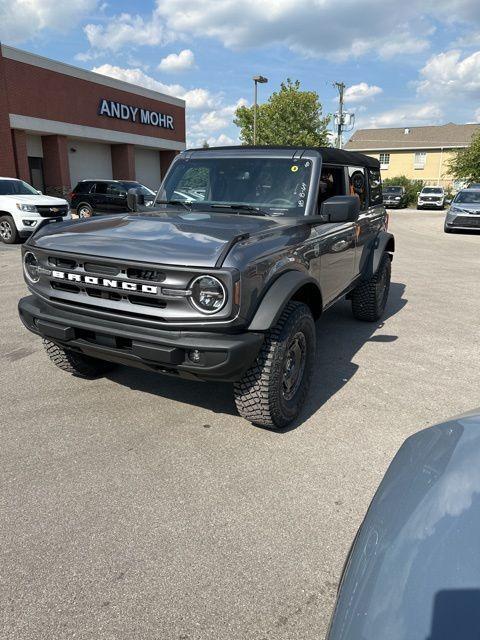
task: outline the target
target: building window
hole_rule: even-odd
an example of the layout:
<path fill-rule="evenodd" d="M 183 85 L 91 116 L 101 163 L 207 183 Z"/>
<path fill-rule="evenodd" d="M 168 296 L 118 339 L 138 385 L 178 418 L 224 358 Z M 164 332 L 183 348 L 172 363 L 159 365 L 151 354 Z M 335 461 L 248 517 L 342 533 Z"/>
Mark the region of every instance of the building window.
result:
<path fill-rule="evenodd" d="M 426 161 L 426 156 L 427 156 L 426 152 L 415 152 L 414 159 L 414 169 L 424 169 Z"/>
<path fill-rule="evenodd" d="M 384 152 L 379 154 L 380 168 L 383 169 L 388 169 L 390 161 L 390 153 L 386 153 Z"/>

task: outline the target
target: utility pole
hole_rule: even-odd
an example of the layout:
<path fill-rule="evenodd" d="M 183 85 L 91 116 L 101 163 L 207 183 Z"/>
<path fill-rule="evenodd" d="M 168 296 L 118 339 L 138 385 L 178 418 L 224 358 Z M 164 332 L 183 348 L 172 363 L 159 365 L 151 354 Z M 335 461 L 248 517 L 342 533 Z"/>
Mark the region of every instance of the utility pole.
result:
<path fill-rule="evenodd" d="M 344 116 L 343 107 L 344 109 L 344 92 L 346 87 L 345 83 L 341 82 L 334 82 L 332 86 L 336 87 L 339 93 L 339 106 L 337 126 L 337 148 L 342 149 L 342 131 Z"/>
<path fill-rule="evenodd" d="M 254 85 L 254 103 L 253 108 L 254 106 L 253 117 L 253 145 L 256 145 L 257 137 L 257 111 L 258 107 L 257 94 L 257 87 L 258 83 L 264 84 L 268 82 L 267 78 L 260 75 L 253 77 Z"/>

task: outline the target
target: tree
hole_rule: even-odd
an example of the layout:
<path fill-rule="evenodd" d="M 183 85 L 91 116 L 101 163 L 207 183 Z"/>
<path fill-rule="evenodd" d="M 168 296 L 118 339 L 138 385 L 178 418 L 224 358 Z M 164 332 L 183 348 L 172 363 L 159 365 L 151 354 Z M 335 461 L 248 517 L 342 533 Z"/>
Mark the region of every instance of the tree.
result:
<path fill-rule="evenodd" d="M 207 140 L 205 139 L 202 144 L 202 148 L 207 149 L 205 148 L 209 148 L 210 145 L 209 144 Z"/>
<path fill-rule="evenodd" d="M 266 103 L 259 105 L 257 111 L 257 145 L 322 146 L 329 146 L 328 127 L 330 116 L 322 117 L 322 107 L 317 93 L 313 91 L 302 91 L 298 80 L 294 82 L 289 79 L 281 83 L 280 91 L 273 93 Z M 240 138 L 243 144 L 253 145 L 253 107 L 240 106 L 235 113 L 234 124 L 240 128 Z"/>
<path fill-rule="evenodd" d="M 473 137 L 473 138 L 469 146 L 456 152 L 449 163 L 449 168 L 454 178 L 464 181 L 471 182 L 480 182 L 480 132 Z"/>

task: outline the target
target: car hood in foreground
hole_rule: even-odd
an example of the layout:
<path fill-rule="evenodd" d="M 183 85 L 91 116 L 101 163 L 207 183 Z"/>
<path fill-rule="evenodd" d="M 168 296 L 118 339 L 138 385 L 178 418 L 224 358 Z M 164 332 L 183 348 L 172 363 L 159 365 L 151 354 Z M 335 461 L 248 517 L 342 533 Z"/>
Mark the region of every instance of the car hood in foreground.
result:
<path fill-rule="evenodd" d="M 341 585 L 328 640 L 445 640 L 478 638 L 480 631 L 479 615 L 480 605 L 480 414 L 472 413 L 422 431 L 407 440 L 394 458 L 373 500 L 353 546 Z"/>
<path fill-rule="evenodd" d="M 253 236 L 268 230 L 280 229 L 285 223 L 276 218 L 270 217 L 216 213 L 183 212 L 128 214 L 114 215 L 58 224 L 48 224 L 38 231 L 31 239 L 29 244 L 43 249 L 130 261 L 154 262 L 160 264 L 167 264 L 216 267 L 227 252 L 232 241 L 241 236 Z"/>

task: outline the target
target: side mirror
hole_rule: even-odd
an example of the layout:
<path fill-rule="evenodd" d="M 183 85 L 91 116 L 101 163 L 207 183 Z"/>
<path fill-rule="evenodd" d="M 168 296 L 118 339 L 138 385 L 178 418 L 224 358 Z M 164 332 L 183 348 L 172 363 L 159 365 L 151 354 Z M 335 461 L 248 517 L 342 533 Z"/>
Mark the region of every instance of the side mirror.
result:
<path fill-rule="evenodd" d="M 446 199 L 445 200 L 445 204 L 450 205 L 451 205 L 452 201 L 452 199 L 448 198 Z"/>
<path fill-rule="evenodd" d="M 353 222 L 357 220 L 360 212 L 360 199 L 356 196 L 333 196 L 322 203 L 320 213 L 323 219 L 330 222 Z"/>
<path fill-rule="evenodd" d="M 127 193 L 127 206 L 130 211 L 134 212 L 139 211 L 140 207 L 144 205 L 144 196 L 140 193 L 138 189 L 134 188 L 130 188 Z"/>
<path fill-rule="evenodd" d="M 37 190 L 37 194 L 39 195 L 43 195 L 43 192 L 41 190 Z"/>

